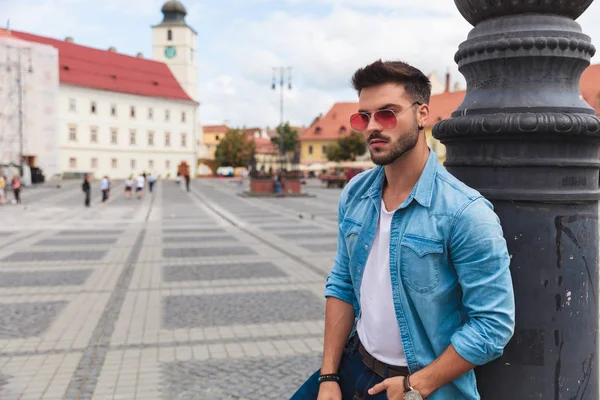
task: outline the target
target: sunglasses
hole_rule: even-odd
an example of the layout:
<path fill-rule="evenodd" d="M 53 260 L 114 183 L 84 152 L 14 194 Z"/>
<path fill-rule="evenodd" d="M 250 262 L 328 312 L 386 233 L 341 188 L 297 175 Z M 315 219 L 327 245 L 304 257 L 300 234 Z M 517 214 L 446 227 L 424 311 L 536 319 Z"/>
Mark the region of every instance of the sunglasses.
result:
<path fill-rule="evenodd" d="M 350 116 L 350 125 L 352 129 L 360 133 L 364 131 L 368 127 L 371 117 L 374 117 L 377 122 L 385 129 L 392 129 L 396 127 L 397 123 L 397 117 L 415 105 L 419 105 L 423 104 L 419 102 L 415 102 L 410 106 L 399 112 L 389 109 L 384 109 L 378 110 L 372 113 L 364 112 L 359 112 Z"/>

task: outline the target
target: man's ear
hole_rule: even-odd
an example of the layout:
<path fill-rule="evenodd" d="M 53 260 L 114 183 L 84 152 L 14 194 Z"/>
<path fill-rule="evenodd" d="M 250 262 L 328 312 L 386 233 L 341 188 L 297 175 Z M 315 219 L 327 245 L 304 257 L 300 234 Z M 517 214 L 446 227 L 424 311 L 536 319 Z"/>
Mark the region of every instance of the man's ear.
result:
<path fill-rule="evenodd" d="M 427 121 L 429 117 L 429 108 L 428 104 L 423 104 L 418 107 L 416 115 L 417 119 L 417 122 L 419 130 L 424 130 Z"/>

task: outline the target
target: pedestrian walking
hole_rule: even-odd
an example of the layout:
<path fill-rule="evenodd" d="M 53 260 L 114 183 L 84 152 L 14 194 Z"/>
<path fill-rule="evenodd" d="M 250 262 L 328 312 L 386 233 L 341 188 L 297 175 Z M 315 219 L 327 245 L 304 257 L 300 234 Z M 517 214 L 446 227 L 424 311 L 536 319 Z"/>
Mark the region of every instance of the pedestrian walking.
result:
<path fill-rule="evenodd" d="M 325 286 L 326 308 L 322 367 L 293 395 L 292 400 L 326 399 L 382 399 L 475 400 L 480 398 L 473 368 L 499 358 L 514 332 L 515 310 L 513 287 L 509 267 L 510 259 L 500 223 L 491 203 L 480 194 L 451 175 L 439 162 L 436 153 L 428 148 L 424 129 L 429 117 L 430 81 L 421 71 L 405 63 L 377 61 L 355 72 L 352 82 L 359 95 L 358 112 L 349 117 L 352 129 L 363 134 L 376 167 L 354 177 L 343 190 L 339 202 L 337 255 Z"/>
<path fill-rule="evenodd" d="M 187 192 L 190 192 L 190 181 L 191 179 L 189 174 L 186 174 L 184 178 L 185 178 L 186 188 Z"/>
<path fill-rule="evenodd" d="M 13 203 L 20 204 L 21 202 L 21 190 L 22 184 L 19 176 L 18 175 L 14 175 L 12 179 L 11 186 L 13 192 L 14 198 Z"/>
<path fill-rule="evenodd" d="M 84 178 L 82 185 L 82 190 L 85 194 L 85 200 L 84 204 L 86 208 L 91 206 L 91 183 L 90 185 L 91 180 L 89 175 L 85 173 Z"/>
<path fill-rule="evenodd" d="M 0 204 L 4 204 L 6 200 L 6 190 L 5 192 L 6 186 L 6 177 L 4 176 L 0 176 Z"/>
<path fill-rule="evenodd" d="M 104 203 L 109 199 L 110 183 L 108 176 L 104 176 L 101 181 L 102 202 L 103 203 Z"/>
<path fill-rule="evenodd" d="M 137 178 L 136 188 L 136 192 L 138 199 L 141 199 L 143 194 L 143 192 L 145 185 L 145 179 L 144 175 L 140 174 Z"/>
<path fill-rule="evenodd" d="M 125 180 L 124 184 L 125 186 L 125 195 L 127 199 L 130 199 L 131 198 L 134 182 L 132 178 L 134 177 L 130 176 Z"/>
<path fill-rule="evenodd" d="M 157 176 L 156 173 L 152 173 L 149 177 L 148 179 L 149 187 L 149 192 L 152 193 L 153 191 L 154 186 L 157 180 Z"/>

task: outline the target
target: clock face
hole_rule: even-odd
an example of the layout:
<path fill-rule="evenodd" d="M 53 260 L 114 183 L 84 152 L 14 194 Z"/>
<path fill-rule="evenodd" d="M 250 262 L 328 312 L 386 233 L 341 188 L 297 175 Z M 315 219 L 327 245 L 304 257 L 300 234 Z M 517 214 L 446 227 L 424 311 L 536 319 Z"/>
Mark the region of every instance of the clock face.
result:
<path fill-rule="evenodd" d="M 165 56 L 168 58 L 172 58 L 176 56 L 176 48 L 172 46 L 167 46 L 165 50 Z"/>

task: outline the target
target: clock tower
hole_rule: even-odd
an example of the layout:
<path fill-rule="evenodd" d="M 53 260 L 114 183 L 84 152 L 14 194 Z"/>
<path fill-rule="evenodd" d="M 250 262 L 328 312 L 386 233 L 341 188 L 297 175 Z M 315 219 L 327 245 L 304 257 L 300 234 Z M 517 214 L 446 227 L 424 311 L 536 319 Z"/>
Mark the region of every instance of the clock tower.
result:
<path fill-rule="evenodd" d="M 152 27 L 153 42 L 153 60 L 163 62 L 169 66 L 172 73 L 186 92 L 193 100 L 198 101 L 198 83 L 196 57 L 196 40 L 197 32 L 186 24 L 185 17 L 187 12 L 183 4 L 176 0 L 169 0 L 163 5 L 162 10 L 164 17 L 161 23 Z"/>

